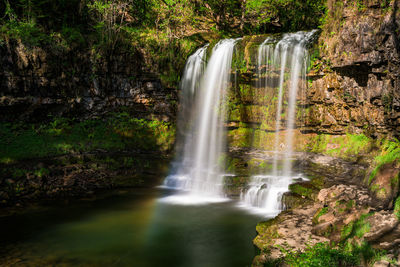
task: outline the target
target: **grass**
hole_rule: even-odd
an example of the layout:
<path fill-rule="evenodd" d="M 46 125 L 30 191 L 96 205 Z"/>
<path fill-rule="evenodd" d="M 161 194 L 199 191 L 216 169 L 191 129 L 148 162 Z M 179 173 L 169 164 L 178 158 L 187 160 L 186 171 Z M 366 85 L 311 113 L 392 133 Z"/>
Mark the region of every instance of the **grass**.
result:
<path fill-rule="evenodd" d="M 281 249 L 285 256 L 285 261 L 289 266 L 296 267 L 309 266 L 307 267 L 330 266 L 357 266 L 360 262 L 359 256 L 357 254 L 349 252 L 339 248 L 332 248 L 329 244 L 325 243 L 317 243 L 316 245 L 307 247 L 304 252 L 293 251 L 289 251 L 282 248 Z"/>
<path fill-rule="evenodd" d="M 325 208 L 320 209 L 318 213 L 314 216 L 313 221 L 314 224 L 317 224 L 319 219 L 322 215 L 324 215 L 328 213 L 329 209 L 328 207 L 323 207 Z"/>
<path fill-rule="evenodd" d="M 368 243 L 363 242 L 356 246 L 350 245 L 343 245 L 335 246 L 334 244 L 324 243 L 318 243 L 313 246 L 308 246 L 304 252 L 287 250 L 281 247 L 281 250 L 284 254 L 284 262 L 288 265 L 292 267 L 308 266 L 309 267 L 338 266 L 360 266 L 361 262 L 361 259 L 371 267 L 376 262 L 383 259 L 390 262 L 394 261 L 387 256 L 385 251 L 373 249 Z M 266 266 L 277 266 L 275 261 L 272 265 L 267 263 Z"/>
<path fill-rule="evenodd" d="M 381 151 L 380 155 L 376 156 L 375 159 L 375 163 L 376 167 L 374 169 L 371 173 L 369 179 L 369 183 L 371 183 L 380 169 L 385 165 L 388 164 L 395 162 L 400 162 L 400 143 L 396 138 L 394 141 L 384 140 L 381 141 Z"/>
<path fill-rule="evenodd" d="M 314 196 L 315 190 L 312 190 L 314 189 L 306 186 L 308 185 L 296 184 L 291 184 L 289 187 L 290 191 L 297 194 L 301 196 L 303 196 L 312 200 Z"/>
<path fill-rule="evenodd" d="M 368 153 L 372 147 L 373 141 L 372 139 L 362 134 L 358 135 L 348 134 L 341 136 L 333 136 L 322 134 L 314 137 L 308 149 L 311 152 L 320 153 L 324 153 L 330 155 L 344 158 L 349 157 L 363 153 Z M 333 144 L 337 147 L 329 149 L 329 144 Z"/>
<path fill-rule="evenodd" d="M 350 223 L 342 229 L 342 231 L 341 235 L 343 240 L 354 237 L 362 238 L 370 229 L 370 225 L 365 220 L 373 214 L 363 214 L 359 219 L 355 221 Z"/>
<path fill-rule="evenodd" d="M 394 213 L 397 217 L 399 221 L 400 219 L 400 196 L 396 199 L 394 207 Z"/>
<path fill-rule="evenodd" d="M 168 151 L 172 146 L 174 142 L 175 129 L 172 124 L 156 120 L 148 120 L 133 118 L 126 112 L 110 114 L 105 120 L 96 119 L 86 120 L 80 122 L 65 118 L 55 118 L 47 124 L 22 124 L 0 123 L 0 163 L 13 163 L 19 160 L 60 155 L 72 153 L 87 152 L 97 150 L 115 151 L 122 150 L 139 150 Z"/>

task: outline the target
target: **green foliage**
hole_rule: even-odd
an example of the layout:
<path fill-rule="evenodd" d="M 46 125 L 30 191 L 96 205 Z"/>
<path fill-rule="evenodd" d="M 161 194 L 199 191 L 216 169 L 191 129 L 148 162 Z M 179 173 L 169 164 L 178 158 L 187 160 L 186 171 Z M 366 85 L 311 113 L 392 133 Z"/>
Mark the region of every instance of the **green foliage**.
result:
<path fill-rule="evenodd" d="M 342 249 L 338 248 L 332 248 L 329 244 L 325 243 L 317 243 L 316 245 L 307 247 L 304 252 L 293 251 L 289 251 L 282 248 L 281 249 L 285 256 L 285 262 L 293 267 L 300 267 L 307 266 L 311 267 L 330 266 L 357 266 L 360 262 L 359 256 L 355 253 L 348 252 Z"/>
<path fill-rule="evenodd" d="M 29 47 L 37 46 L 48 43 L 50 41 L 50 37 L 41 31 L 38 27 L 35 22 L 31 21 L 30 22 L 18 21 L 11 21 L 1 26 L 0 30 L 2 34 L 5 34 L 12 38 L 19 39 L 26 45 Z"/>
<path fill-rule="evenodd" d="M 371 139 L 362 134 L 355 135 L 347 134 L 348 142 L 346 152 L 348 154 L 357 154 L 361 152 L 364 149 L 368 148 L 368 146 L 371 141 Z"/>
<path fill-rule="evenodd" d="M 275 31 L 291 31 L 314 28 L 318 26 L 320 17 L 324 14 L 325 4 L 323 0 L 306 0 L 302 2 L 291 0 L 168 0 L 161 1 L 157 0 L 62 0 L 58 1 L 46 0 L 17 0 L 13 1 L 5 0 L 6 7 L 4 13 L 0 15 L 8 30 L 4 31 L 13 38 L 22 38 L 33 45 L 39 45 L 39 32 L 41 38 L 48 37 L 53 32 L 66 34 L 62 29 L 76 29 L 81 34 L 71 33 L 72 40 L 81 41 L 79 35 L 89 35 L 93 33 L 96 38 L 95 45 L 111 51 L 125 42 L 129 43 L 130 35 L 126 35 L 126 28 L 130 28 L 129 33 L 136 32 L 136 36 L 153 30 L 162 35 L 166 35 L 168 39 L 178 39 L 184 36 L 189 36 L 198 31 L 214 31 L 222 36 L 229 36 L 247 33 L 259 33 Z"/>
<path fill-rule="evenodd" d="M 317 135 L 315 138 L 314 137 L 311 143 L 311 147 L 309 147 L 309 149 L 311 152 L 318 153 L 325 151 L 328 143 L 327 136 L 322 134 L 321 135 Z"/>
<path fill-rule="evenodd" d="M 363 0 L 357 0 L 356 2 L 356 6 L 358 10 L 358 11 L 362 11 L 366 9 L 366 6 Z"/>
<path fill-rule="evenodd" d="M 312 188 L 305 186 L 307 185 L 299 184 L 291 184 L 289 187 L 290 191 L 299 195 L 302 196 L 306 197 L 310 199 L 313 199 L 314 191 Z"/>
<path fill-rule="evenodd" d="M 371 149 L 373 145 L 373 140 L 363 134 L 356 135 L 352 134 L 347 134 L 339 137 L 335 137 L 328 135 L 320 134 L 313 138 L 308 148 L 311 152 L 328 154 L 329 155 L 349 159 L 353 158 L 355 155 L 356 157 L 361 153 L 368 153 Z M 328 148 L 329 144 L 336 148 Z"/>
<path fill-rule="evenodd" d="M 396 199 L 394 207 L 394 213 L 397 217 L 399 221 L 400 219 L 400 196 Z"/>
<path fill-rule="evenodd" d="M 46 124 L 33 125 L 19 125 L 7 123 L 0 124 L 0 163 L 11 163 L 22 159 L 37 158 L 64 154 L 68 153 L 87 152 L 99 149 L 110 151 L 131 149 L 138 150 L 166 151 L 172 148 L 175 132 L 171 124 L 156 120 L 148 120 L 133 118 L 126 112 L 110 114 L 105 120 L 93 119 L 79 122 L 65 118 L 55 118 L 50 122 Z"/>
<path fill-rule="evenodd" d="M 38 177 L 40 177 L 40 178 L 49 174 L 51 172 L 47 169 L 45 168 L 41 168 L 37 170 L 33 173 Z"/>
<path fill-rule="evenodd" d="M 355 221 L 350 223 L 343 228 L 341 234 L 342 240 L 345 240 L 349 238 L 355 237 L 362 238 L 365 234 L 365 233 L 369 232 L 370 228 L 369 222 L 368 224 L 365 220 L 373 214 L 363 214 L 359 219 Z"/>
<path fill-rule="evenodd" d="M 329 209 L 328 207 L 323 207 L 325 208 L 320 209 L 318 213 L 314 216 L 313 221 L 314 224 L 317 224 L 320 217 L 323 215 L 328 213 Z"/>
<path fill-rule="evenodd" d="M 264 32 L 270 30 L 272 25 L 281 25 L 280 31 L 295 31 L 301 29 L 310 29 L 318 27 L 321 21 L 321 17 L 325 14 L 325 0 L 307 0 L 303 1 L 291 0 L 250 0 L 246 2 L 246 13 L 250 22 L 257 21 L 259 24 L 258 29 Z M 307 15 L 309 14 L 314 14 L 311 16 Z"/>
<path fill-rule="evenodd" d="M 353 245 L 352 243 L 348 243 L 336 246 L 335 244 L 323 243 L 318 243 L 313 246 L 307 246 L 304 252 L 287 250 L 281 247 L 281 251 L 285 254 L 284 262 L 290 266 L 294 267 L 307 266 L 311 267 L 336 266 L 359 266 L 361 262 L 361 258 L 369 266 L 380 260 L 384 259 L 390 262 L 392 261 L 386 256 L 386 251 L 375 250 L 367 242 L 362 242 L 359 244 Z M 276 265 L 267 265 L 265 266 L 278 266 Z"/>
<path fill-rule="evenodd" d="M 63 26 L 61 30 L 61 36 L 65 39 L 68 44 L 75 43 L 82 45 L 85 43 L 85 39 L 82 33 L 79 28 L 76 28 L 67 26 Z"/>
<path fill-rule="evenodd" d="M 107 56 L 111 56 L 118 44 L 124 43 L 124 35 L 125 33 L 124 28 L 127 24 L 127 13 L 132 0 L 119 1 L 113 0 L 93 0 L 88 2 L 87 6 L 89 11 L 89 15 L 93 22 L 93 27 L 97 35 L 98 43 L 97 41 L 96 47 L 102 49 Z"/>
<path fill-rule="evenodd" d="M 375 162 L 376 166 L 375 168 L 370 175 L 369 179 L 369 183 L 371 183 L 380 169 L 386 164 L 389 164 L 395 162 L 399 162 L 400 160 L 400 142 L 396 139 L 394 139 L 394 141 L 385 140 L 381 140 L 381 145 L 380 147 L 381 151 L 380 155 L 379 155 L 375 157 Z"/>
<path fill-rule="evenodd" d="M 321 69 L 322 65 L 320 59 L 320 51 L 317 47 L 316 49 L 312 49 L 310 55 L 310 59 L 307 72 L 308 71 L 313 70 L 319 71 Z"/>
<path fill-rule="evenodd" d="M 83 19 L 87 17 L 80 8 L 80 0 L 61 0 L 57 1 L 47 0 L 18 0 L 12 1 L 4 0 L 5 7 L 3 15 L 0 12 L 0 39 L 15 39 L 19 40 L 28 48 L 38 46 L 50 45 L 57 48 L 60 46 L 60 33 L 66 39 L 61 41 L 64 47 L 66 42 L 75 41 L 82 41 L 85 39 L 78 37 L 82 34 L 81 24 L 85 22 Z M 66 29 L 74 29 L 74 32 L 71 32 Z"/>
<path fill-rule="evenodd" d="M 116 53 L 136 53 L 144 58 L 145 71 L 159 73 L 165 87 L 177 86 L 186 59 L 194 50 L 208 42 L 226 37 L 269 32 L 291 31 L 315 28 L 318 24 L 318 18 L 323 15 L 324 5 L 323 0 L 307 0 L 302 3 L 292 0 L 162 0 L 58 0 L 17 0 L 13 1 L 5 0 L 4 13 L 0 8 L 0 47 L 11 40 L 20 41 L 26 48 L 39 47 L 57 54 L 75 49 L 91 51 L 93 62 L 93 68 L 96 68 L 97 58 L 104 60 L 113 60 Z M 242 64 L 239 69 L 246 71 L 248 66 Z"/>

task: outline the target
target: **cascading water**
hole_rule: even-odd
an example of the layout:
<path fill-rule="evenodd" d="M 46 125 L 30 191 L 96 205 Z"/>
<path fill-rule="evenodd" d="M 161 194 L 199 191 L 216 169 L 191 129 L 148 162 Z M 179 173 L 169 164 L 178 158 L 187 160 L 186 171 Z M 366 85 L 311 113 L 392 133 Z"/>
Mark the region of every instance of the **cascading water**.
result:
<path fill-rule="evenodd" d="M 264 86 L 270 89 L 277 89 L 278 94 L 277 99 L 275 132 L 274 151 L 272 174 L 261 176 L 253 176 L 249 185 L 249 189 L 241 194 L 241 199 L 245 206 L 254 207 L 261 209 L 265 213 L 272 216 L 278 214 L 282 209 L 281 200 L 283 193 L 287 192 L 290 185 L 296 177 L 292 172 L 293 141 L 294 133 L 297 92 L 301 82 L 305 82 L 306 68 L 308 57 L 306 46 L 314 35 L 315 31 L 309 32 L 301 32 L 290 34 L 285 34 L 281 40 L 276 43 L 272 38 L 267 38 L 260 46 L 258 52 L 258 64 L 259 86 Z M 284 100 L 288 103 L 285 111 L 286 127 L 286 135 L 284 141 L 280 139 L 280 134 L 282 126 L 282 113 L 285 104 Z M 273 76 L 279 74 L 279 81 L 277 85 L 274 82 Z M 279 164 L 283 160 L 282 170 L 278 170 Z M 286 95 L 284 90 L 288 90 Z"/>
<path fill-rule="evenodd" d="M 181 109 L 184 110 L 194 108 L 191 117 L 186 117 L 187 113 L 182 114 L 184 120 L 191 122 L 191 125 L 184 130 L 186 138 L 184 143 L 183 156 L 178 159 L 174 173 L 166 178 L 164 185 L 188 191 L 187 200 L 192 203 L 194 199 L 206 197 L 215 197 L 219 198 L 223 196 L 222 189 L 222 184 L 223 176 L 220 161 L 225 143 L 225 139 L 224 122 L 226 118 L 224 104 L 226 92 L 230 83 L 232 57 L 235 45 L 238 39 L 225 39 L 216 44 L 213 50 L 205 71 L 201 76 L 198 72 L 188 71 L 188 65 L 190 60 L 204 62 L 204 51 L 198 52 L 189 59 L 183 79 L 191 82 L 182 83 L 182 91 L 189 90 L 194 93 L 195 97 L 194 101 L 189 101 L 181 103 L 183 105 L 190 105 Z M 200 84 L 198 90 L 196 87 L 186 86 L 186 84 L 195 85 Z"/>
<path fill-rule="evenodd" d="M 193 148 L 193 122 L 195 118 L 195 115 L 193 107 L 195 104 L 195 96 L 198 90 L 205 66 L 206 54 L 208 43 L 207 45 L 199 49 L 192 55 L 188 59 L 186 63 L 180 85 L 180 98 L 179 96 L 180 103 L 178 115 L 177 126 L 176 158 L 172 164 L 172 174 L 168 176 L 164 182 L 164 186 L 172 188 L 182 189 L 186 187 L 185 185 L 187 181 L 186 177 L 187 173 L 185 166 L 190 166 L 191 162 L 191 155 Z"/>

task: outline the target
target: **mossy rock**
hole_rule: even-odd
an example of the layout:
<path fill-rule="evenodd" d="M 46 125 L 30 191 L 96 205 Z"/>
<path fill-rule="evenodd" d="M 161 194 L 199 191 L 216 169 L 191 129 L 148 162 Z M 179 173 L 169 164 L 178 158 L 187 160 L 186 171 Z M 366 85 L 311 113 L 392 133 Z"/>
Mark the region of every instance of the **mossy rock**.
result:
<path fill-rule="evenodd" d="M 377 200 L 386 208 L 393 208 L 395 203 L 396 198 L 399 194 L 400 190 L 400 169 L 397 168 L 397 165 L 400 165 L 395 162 L 394 163 L 386 164 L 380 168 L 369 186 L 370 190 L 374 195 Z"/>
<path fill-rule="evenodd" d="M 245 188 L 249 181 L 250 177 L 248 176 L 226 176 L 224 180 L 224 191 L 227 196 L 232 197 L 238 197 L 244 188 Z"/>
<path fill-rule="evenodd" d="M 298 208 L 303 206 L 308 205 L 313 203 L 313 201 L 309 199 L 298 195 L 298 194 L 290 192 L 288 192 L 284 194 L 282 198 L 282 202 L 286 210 L 288 210 Z"/>
<path fill-rule="evenodd" d="M 274 239 L 279 238 L 278 229 L 279 229 L 279 225 L 281 221 L 281 216 L 278 216 L 273 219 L 271 219 L 267 221 L 258 223 L 256 227 L 256 230 L 258 234 L 256 238 L 252 241 L 260 251 L 267 252 L 270 246 L 274 244 Z"/>
<path fill-rule="evenodd" d="M 303 197 L 307 198 L 311 200 L 316 200 L 319 190 L 319 189 L 315 187 L 309 182 L 301 182 L 293 184 L 292 184 L 288 187 L 291 192 Z"/>

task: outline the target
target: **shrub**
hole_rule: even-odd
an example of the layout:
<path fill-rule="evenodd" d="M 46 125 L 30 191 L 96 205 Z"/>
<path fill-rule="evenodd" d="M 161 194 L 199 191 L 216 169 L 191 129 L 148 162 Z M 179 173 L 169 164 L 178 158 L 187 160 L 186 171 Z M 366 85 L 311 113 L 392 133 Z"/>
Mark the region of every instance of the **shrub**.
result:
<path fill-rule="evenodd" d="M 339 248 L 334 248 L 330 247 L 328 243 L 318 243 L 313 246 L 308 246 L 304 252 L 295 252 L 282 249 L 284 253 L 285 257 L 285 262 L 294 267 L 299 267 L 306 266 L 310 267 L 329 266 L 355 266 L 359 264 L 360 260 L 357 254 L 351 253 Z"/>

